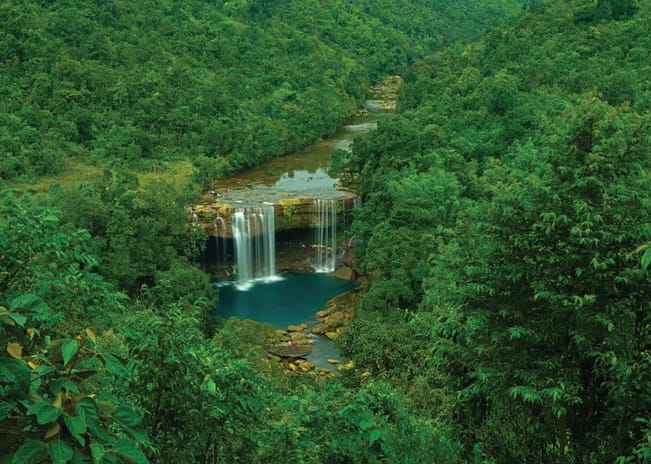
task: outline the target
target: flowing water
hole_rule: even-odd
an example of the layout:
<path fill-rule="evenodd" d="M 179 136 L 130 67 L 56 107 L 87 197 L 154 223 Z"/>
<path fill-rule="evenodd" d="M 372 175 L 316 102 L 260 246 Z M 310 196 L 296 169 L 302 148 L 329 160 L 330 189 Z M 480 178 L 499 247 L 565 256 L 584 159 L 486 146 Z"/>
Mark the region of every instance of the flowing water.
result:
<path fill-rule="evenodd" d="M 364 111 L 339 129 L 333 137 L 318 142 L 290 155 L 272 158 L 261 164 L 227 179 L 215 183 L 215 189 L 207 193 L 206 201 L 232 205 L 235 210 L 228 223 L 221 217 L 214 218 L 215 242 L 209 245 L 212 263 L 220 267 L 223 274 L 231 275 L 241 288 L 248 287 L 253 281 L 274 276 L 276 271 L 275 231 L 273 221 L 274 204 L 284 201 L 298 199 L 312 201 L 315 218 L 313 241 L 305 246 L 315 249 L 310 265 L 316 272 L 328 273 L 335 269 L 337 254 L 337 233 L 345 227 L 345 216 L 338 221 L 338 209 L 341 213 L 344 198 L 350 199 L 352 193 L 336 189 L 338 179 L 330 176 L 328 172 L 333 152 L 337 149 L 348 150 L 355 137 L 362 136 L 375 128 L 379 119 L 387 112 L 379 111 Z"/>
<path fill-rule="evenodd" d="M 343 193 L 335 188 L 338 180 L 328 174 L 333 152 L 337 149 L 349 150 L 354 139 L 374 129 L 378 120 L 387 112 L 369 103 L 367 112 L 341 127 L 333 137 L 316 143 L 296 153 L 270 159 L 262 164 L 216 184 L 212 199 L 237 205 L 237 209 L 232 218 L 232 254 L 236 264 L 235 280 L 219 282 L 220 294 L 217 315 L 226 318 L 231 316 L 270 323 L 279 328 L 306 322 L 311 325 L 316 324 L 315 315 L 333 297 L 352 289 L 354 283 L 331 277 L 325 274 L 334 270 L 336 262 L 337 218 L 337 198 Z M 313 244 L 302 246 L 315 248 L 314 274 L 285 273 L 274 277 L 275 268 L 273 218 L 273 204 L 281 200 L 296 197 L 313 198 L 317 225 L 314 229 Z M 328 358 L 337 357 L 336 350 L 330 341 L 322 337 L 315 337 L 314 353 L 308 357 L 320 367 L 326 367 Z M 226 248 L 216 240 L 212 250 L 216 253 L 226 253 Z M 224 221 L 216 221 L 215 230 L 225 227 Z"/>
<path fill-rule="evenodd" d="M 368 112 L 353 119 L 350 124 L 344 125 L 330 138 L 322 140 L 292 154 L 271 158 L 256 166 L 216 183 L 216 190 L 221 196 L 221 201 L 241 201 L 245 202 L 266 201 L 272 202 L 276 199 L 299 195 L 318 197 L 336 196 L 339 192 L 334 186 L 338 180 L 328 174 L 333 152 L 337 149 L 349 149 L 355 137 L 364 135 L 377 126 L 377 121 L 386 113 L 380 112 Z"/>

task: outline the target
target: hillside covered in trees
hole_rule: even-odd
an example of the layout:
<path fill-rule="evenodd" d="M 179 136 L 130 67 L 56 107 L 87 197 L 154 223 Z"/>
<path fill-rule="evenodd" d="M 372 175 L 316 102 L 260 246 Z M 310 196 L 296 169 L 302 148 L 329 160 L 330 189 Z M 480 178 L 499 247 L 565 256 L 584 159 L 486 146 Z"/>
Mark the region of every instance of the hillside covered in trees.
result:
<path fill-rule="evenodd" d="M 0 11 L 3 33 L 0 44 L 0 74 L 2 95 L 0 144 L 5 148 L 0 165 L 0 179 L 23 179 L 64 170 L 70 159 L 98 165 L 150 169 L 168 160 L 189 159 L 195 163 L 198 180 L 205 182 L 258 162 L 268 156 L 288 153 L 332 132 L 357 109 L 371 82 L 388 73 L 400 72 L 426 51 L 455 41 L 476 38 L 481 31 L 515 9 L 516 0 L 492 0 L 479 7 L 467 0 L 449 6 L 444 2 L 386 2 L 250 1 L 246 0 L 181 2 L 172 0 L 135 2 L 116 0 L 101 2 L 6 0 Z"/>
<path fill-rule="evenodd" d="M 651 72 L 650 0 L 575 0 L 517 1 L 240 1 L 48 2 L 6 0 L 0 8 L 0 362 L 0 463 L 145 463 L 149 462 L 308 463 L 642 463 L 651 461 L 651 322 L 649 266 L 651 262 Z M 192 264 L 205 235 L 189 223 L 186 207 L 196 199 L 196 190 L 180 191 L 163 181 L 143 182 L 137 172 L 178 160 L 192 160 L 199 184 L 301 146 L 332 131 L 359 106 L 370 82 L 396 71 L 405 76 L 396 114 L 383 119 L 374 133 L 354 143 L 352 152 L 338 151 L 333 168 L 365 199 L 350 229 L 368 280 L 354 321 L 336 342 L 357 366 L 331 379 L 286 375 L 261 349 L 273 328 L 249 321 L 217 320 L 212 313 L 218 296 L 207 275 Z M 106 168 L 94 182 L 52 188 L 48 195 L 36 196 L 8 188 L 13 182 L 66 171 L 70 163 Z"/>
<path fill-rule="evenodd" d="M 596 1 L 542 2 L 511 25 L 496 28 L 475 44 L 445 49 L 417 63 L 406 77 L 399 100 L 400 113 L 382 122 L 377 132 L 354 146 L 353 155 L 338 151 L 337 167 L 366 199 L 352 227 L 371 283 L 358 317 L 340 343 L 360 366 L 403 387 L 415 405 L 452 428 L 451 436 L 470 447 L 476 445 L 497 462 L 650 462 L 651 321 L 649 265 L 651 261 L 651 78 L 650 1 Z"/>

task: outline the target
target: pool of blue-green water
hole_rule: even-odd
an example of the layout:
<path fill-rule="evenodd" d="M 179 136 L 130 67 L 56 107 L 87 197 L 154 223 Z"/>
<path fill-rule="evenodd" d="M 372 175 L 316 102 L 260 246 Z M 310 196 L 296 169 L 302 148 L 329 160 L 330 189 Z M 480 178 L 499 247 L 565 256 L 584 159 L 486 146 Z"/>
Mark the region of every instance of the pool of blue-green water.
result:
<path fill-rule="evenodd" d="M 278 328 L 286 329 L 288 325 L 294 325 L 314 320 L 315 313 L 324 308 L 327 301 L 337 295 L 353 289 L 355 285 L 348 281 L 334 278 L 324 274 L 307 274 L 287 273 L 266 281 L 259 281 L 244 287 L 229 283 L 219 283 L 219 301 L 216 312 L 217 316 L 225 318 L 233 316 L 243 319 L 250 319 L 271 324 Z"/>

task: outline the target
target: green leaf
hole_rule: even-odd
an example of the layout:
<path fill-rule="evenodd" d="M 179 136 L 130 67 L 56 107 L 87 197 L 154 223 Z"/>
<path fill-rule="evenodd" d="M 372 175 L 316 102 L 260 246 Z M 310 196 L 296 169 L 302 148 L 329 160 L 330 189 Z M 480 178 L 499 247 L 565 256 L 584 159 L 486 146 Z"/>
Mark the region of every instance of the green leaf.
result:
<path fill-rule="evenodd" d="M 68 391 L 74 395 L 80 395 L 80 391 L 78 387 L 75 383 L 70 380 L 66 380 L 63 385 Z"/>
<path fill-rule="evenodd" d="M 86 432 L 87 427 L 83 416 L 72 416 L 64 415 L 63 419 L 66 426 L 70 434 L 79 442 L 82 447 L 85 446 L 85 440 L 82 434 Z"/>
<path fill-rule="evenodd" d="M 42 220 L 45 222 L 58 222 L 59 220 L 58 216 L 57 215 L 53 213 L 48 213 Z"/>
<path fill-rule="evenodd" d="M 370 428 L 374 425 L 374 422 L 372 418 L 365 418 L 361 420 L 359 424 L 360 429 L 364 431 Z"/>
<path fill-rule="evenodd" d="M 650 247 L 645 250 L 645 251 L 641 259 L 641 265 L 643 270 L 647 270 L 649 266 L 650 264 L 651 266 L 651 247 Z"/>
<path fill-rule="evenodd" d="M 104 358 L 105 362 L 105 366 L 108 372 L 114 375 L 121 377 L 128 377 L 129 373 L 122 363 L 115 357 L 109 354 L 101 354 Z"/>
<path fill-rule="evenodd" d="M 121 457 L 128 460 L 130 462 L 137 464 L 146 464 L 150 463 L 140 448 L 131 440 L 123 438 L 118 440 L 113 447 L 112 451 L 116 453 Z"/>
<path fill-rule="evenodd" d="M 30 415 L 35 415 L 38 423 L 42 425 L 50 423 L 57 419 L 62 413 L 62 409 L 56 407 L 49 403 L 45 401 L 39 401 L 28 407 L 27 412 Z"/>
<path fill-rule="evenodd" d="M 71 460 L 74 454 L 72 449 L 69 444 L 64 441 L 60 440 L 50 441 L 48 445 L 50 452 L 50 456 L 52 460 L 53 464 L 65 464 Z"/>
<path fill-rule="evenodd" d="M 98 443 L 94 443 L 90 445 L 91 452 L 93 460 L 93 464 L 100 464 L 100 462 L 105 453 L 102 445 Z"/>
<path fill-rule="evenodd" d="M 20 309 L 24 309 L 36 312 L 41 312 L 49 310 L 49 308 L 47 305 L 39 296 L 31 294 L 24 294 L 26 295 L 21 295 L 13 299 L 10 304 L 10 310 Z"/>
<path fill-rule="evenodd" d="M 27 439 L 21 446 L 15 454 L 12 461 L 12 464 L 36 464 L 46 459 L 48 455 L 48 447 L 44 442 L 35 440 Z"/>
<path fill-rule="evenodd" d="M 64 362 L 64 366 L 75 356 L 78 351 L 80 344 L 79 340 L 72 339 L 74 340 L 68 340 L 62 344 L 62 353 Z"/>
<path fill-rule="evenodd" d="M 148 437 L 143 425 L 141 417 L 136 412 L 130 408 L 125 406 L 119 406 L 113 413 L 112 418 L 129 432 L 139 442 L 148 442 Z"/>
<path fill-rule="evenodd" d="M 87 397 L 79 401 L 76 408 L 77 415 L 83 418 L 90 434 L 102 441 L 107 441 L 111 438 L 106 431 L 100 425 L 99 415 L 95 401 L 92 399 Z"/>
<path fill-rule="evenodd" d="M 74 452 L 73 456 L 71 460 L 71 464 L 87 464 L 88 462 L 87 458 L 81 450 L 75 449 Z"/>
<path fill-rule="evenodd" d="M 17 325 L 21 327 L 24 327 L 25 323 L 26 323 L 27 319 L 24 315 L 17 313 L 8 313 L 7 316 L 13 320 L 14 320 Z"/>
<path fill-rule="evenodd" d="M 383 435 L 383 431 L 379 429 L 375 429 L 370 432 L 370 436 L 369 438 L 370 444 L 372 444 L 381 439 L 382 435 Z"/>
<path fill-rule="evenodd" d="M 212 394 L 215 394 L 216 392 L 217 391 L 215 382 L 211 379 L 208 379 L 208 381 L 204 382 L 204 387 L 206 390 L 207 391 Z"/>
<path fill-rule="evenodd" d="M 9 383 L 15 383 L 17 387 L 27 388 L 29 385 L 31 373 L 25 361 L 12 358 L 8 356 L 0 355 L 0 382 Z"/>
<path fill-rule="evenodd" d="M 0 422 L 8 417 L 10 412 L 14 409 L 14 405 L 8 402 L 2 401 L 0 401 Z"/>

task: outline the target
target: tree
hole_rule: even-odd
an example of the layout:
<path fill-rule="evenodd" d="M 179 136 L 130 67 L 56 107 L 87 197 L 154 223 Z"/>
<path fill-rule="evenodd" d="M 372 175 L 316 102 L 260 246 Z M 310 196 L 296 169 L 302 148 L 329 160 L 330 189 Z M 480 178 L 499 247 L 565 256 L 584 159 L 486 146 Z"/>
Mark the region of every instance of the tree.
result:
<path fill-rule="evenodd" d="M 192 193 L 177 192 L 163 181 L 154 182 L 140 187 L 136 176 L 120 173 L 114 177 L 108 170 L 101 182 L 81 184 L 68 190 L 59 189 L 53 192 L 54 202 L 61 208 L 63 220 L 69 227 L 87 229 L 93 238 L 92 245 L 95 253 L 101 260 L 100 272 L 111 282 L 133 294 L 144 284 L 153 284 L 156 272 L 169 270 L 177 261 L 179 255 L 189 260 L 198 252 L 196 244 L 202 233 L 202 229 L 193 229 L 188 218 L 188 206 L 194 198 Z"/>
<path fill-rule="evenodd" d="M 632 252 L 649 238 L 648 217 L 651 206 L 645 199 L 650 197 L 648 122 L 626 106 L 615 108 L 588 94 L 556 122 L 547 140 L 519 147 L 513 158 L 488 170 L 483 177 L 489 201 L 479 202 L 466 218 L 466 227 L 435 264 L 426 304 L 440 315 L 434 340 L 438 362 L 460 394 L 477 409 L 470 419 L 460 421 L 480 439 L 486 450 L 500 460 L 578 462 L 611 461 L 631 448 L 640 435 L 640 426 L 635 422 L 651 405 L 651 396 L 644 392 L 650 374 L 646 360 L 650 346 L 649 319 L 650 280 Z"/>
<path fill-rule="evenodd" d="M 58 213 L 55 209 L 38 206 L 27 194 L 17 199 L 10 190 L 5 190 L 0 197 L 0 344 L 0 440 L 2 446 L 0 459 L 16 463 L 40 462 L 49 458 L 54 462 L 83 461 L 92 458 L 97 462 L 148 462 L 141 449 L 150 443 L 139 416 L 131 403 L 111 394 L 106 385 L 114 383 L 126 373 L 125 367 L 115 353 L 102 347 L 104 337 L 98 334 L 96 328 L 110 326 L 113 317 L 122 310 L 123 297 L 93 271 L 98 261 L 88 251 L 88 234 L 82 230 L 66 234 L 60 228 Z"/>

